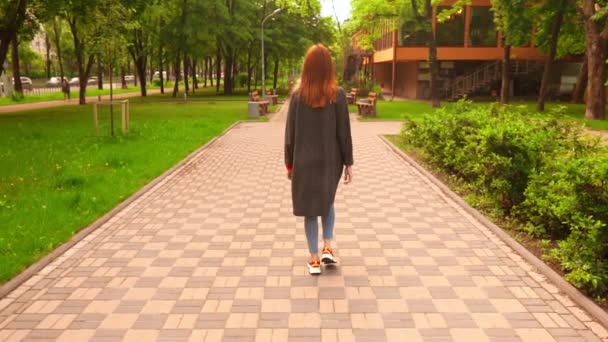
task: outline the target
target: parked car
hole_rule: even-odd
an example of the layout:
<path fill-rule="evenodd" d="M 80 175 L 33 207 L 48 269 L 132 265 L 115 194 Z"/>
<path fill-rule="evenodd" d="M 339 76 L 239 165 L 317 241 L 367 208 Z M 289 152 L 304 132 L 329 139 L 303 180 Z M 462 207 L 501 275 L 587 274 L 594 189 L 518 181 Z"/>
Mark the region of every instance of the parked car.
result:
<path fill-rule="evenodd" d="M 32 91 L 33 89 L 33 84 L 31 79 L 27 77 L 20 77 L 21 83 L 24 91 L 25 90 Z M 12 83 L 14 86 L 14 78 L 11 78 Z"/>
<path fill-rule="evenodd" d="M 57 77 L 51 77 L 48 82 L 47 80 L 46 86 L 52 88 L 61 86 L 61 77 L 55 76 Z M 65 77 L 63 78 L 67 80 Z"/>
<path fill-rule="evenodd" d="M 128 75 L 124 76 L 125 81 L 128 82 L 133 82 L 135 80 L 135 76 L 131 75 Z"/>
<path fill-rule="evenodd" d="M 80 81 L 79 77 L 73 77 L 71 80 L 70 78 L 69 85 L 74 86 L 78 86 L 80 82 Z"/>
<path fill-rule="evenodd" d="M 98 81 L 98 78 L 95 76 L 93 76 L 89 78 L 87 82 L 88 85 L 97 85 Z"/>
<path fill-rule="evenodd" d="M 160 79 L 160 72 L 158 71 L 156 71 L 153 76 L 154 79 Z M 165 71 L 163 71 L 163 79 L 166 80 L 167 78 L 167 72 Z"/>

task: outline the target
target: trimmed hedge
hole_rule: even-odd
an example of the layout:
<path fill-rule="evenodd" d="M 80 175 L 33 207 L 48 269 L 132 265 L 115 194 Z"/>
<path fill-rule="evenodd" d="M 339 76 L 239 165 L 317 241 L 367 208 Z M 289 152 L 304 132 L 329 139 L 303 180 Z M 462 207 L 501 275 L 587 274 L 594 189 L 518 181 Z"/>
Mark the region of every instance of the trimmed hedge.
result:
<path fill-rule="evenodd" d="M 401 133 L 402 142 L 417 149 L 425 160 L 457 179 L 476 201 L 499 216 L 516 222 L 521 229 L 533 238 L 554 240 L 545 256 L 559 262 L 566 275 L 566 279 L 589 294 L 598 298 L 605 298 L 608 292 L 608 149 L 597 140 L 583 135 L 583 127 L 571 121 L 560 118 L 560 112 L 542 115 L 528 111 L 524 107 L 476 105 L 468 101 L 461 101 L 444 108 L 418 122 L 407 120 Z"/>

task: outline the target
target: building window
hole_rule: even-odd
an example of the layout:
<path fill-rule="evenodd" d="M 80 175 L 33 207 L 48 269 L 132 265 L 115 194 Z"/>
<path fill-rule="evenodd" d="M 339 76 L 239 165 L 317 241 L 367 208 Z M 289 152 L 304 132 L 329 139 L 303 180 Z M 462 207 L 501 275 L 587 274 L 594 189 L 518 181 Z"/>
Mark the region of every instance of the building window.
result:
<path fill-rule="evenodd" d="M 497 34 L 494 20 L 494 16 L 490 8 L 490 7 L 472 6 L 470 7 L 471 15 L 469 33 L 469 47 L 497 47 Z"/>
<path fill-rule="evenodd" d="M 441 23 L 437 23 L 436 30 L 436 37 L 438 46 L 464 47 L 465 18 L 464 11 L 461 11 L 451 16 L 450 18 Z M 440 13 L 444 10 L 449 9 L 449 7 L 439 6 L 436 13 Z"/>
<path fill-rule="evenodd" d="M 406 22 L 400 27 L 398 35 L 399 40 L 398 43 L 400 47 L 426 47 L 427 45 L 429 35 L 426 31 L 422 30 L 416 30 L 417 24 L 416 22 Z"/>

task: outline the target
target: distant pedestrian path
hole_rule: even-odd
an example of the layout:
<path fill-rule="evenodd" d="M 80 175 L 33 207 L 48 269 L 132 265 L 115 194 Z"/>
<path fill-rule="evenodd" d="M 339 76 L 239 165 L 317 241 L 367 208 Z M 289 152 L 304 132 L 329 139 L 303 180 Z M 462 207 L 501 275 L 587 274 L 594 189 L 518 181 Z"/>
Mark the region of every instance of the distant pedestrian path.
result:
<path fill-rule="evenodd" d="M 69 100 L 58 100 L 37 102 L 2 106 L 0 106 L 0 114 L 25 111 L 39 109 L 57 107 L 68 105 L 78 105 L 79 101 L 78 97 L 73 97 Z M 113 99 L 122 99 L 142 96 L 140 91 L 127 93 L 117 94 L 113 95 Z M 160 89 L 148 89 L 147 92 L 148 95 L 156 94 L 160 94 Z M 87 96 L 87 103 L 91 103 L 98 100 L 98 96 Z M 100 97 L 103 100 L 109 100 L 110 96 L 108 95 L 104 95 Z"/>

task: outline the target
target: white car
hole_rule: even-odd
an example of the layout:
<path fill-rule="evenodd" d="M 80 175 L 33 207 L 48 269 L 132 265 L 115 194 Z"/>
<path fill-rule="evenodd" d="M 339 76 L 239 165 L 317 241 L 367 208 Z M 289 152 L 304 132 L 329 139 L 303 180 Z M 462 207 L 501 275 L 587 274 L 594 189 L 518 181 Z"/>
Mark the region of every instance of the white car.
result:
<path fill-rule="evenodd" d="M 27 90 L 32 91 L 33 89 L 33 84 L 31 79 L 27 77 L 20 77 L 21 83 L 24 90 Z M 14 77 L 12 80 L 12 81 L 14 85 Z"/>
<path fill-rule="evenodd" d="M 153 78 L 155 79 L 159 79 L 160 77 L 160 73 L 161 72 L 157 71 L 153 74 Z M 165 71 L 163 71 L 163 79 L 166 80 L 167 78 L 167 72 Z"/>
<path fill-rule="evenodd" d="M 135 76 L 131 75 L 128 75 L 124 76 L 125 81 L 128 82 L 133 82 L 135 80 Z"/>
<path fill-rule="evenodd" d="M 60 87 L 61 85 L 61 77 L 55 76 L 57 77 L 51 77 L 47 83 L 46 82 L 47 87 L 53 88 L 54 87 Z M 65 77 L 63 78 L 67 80 Z"/>

